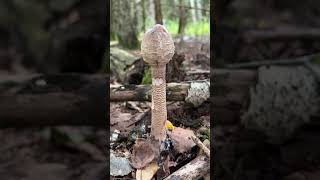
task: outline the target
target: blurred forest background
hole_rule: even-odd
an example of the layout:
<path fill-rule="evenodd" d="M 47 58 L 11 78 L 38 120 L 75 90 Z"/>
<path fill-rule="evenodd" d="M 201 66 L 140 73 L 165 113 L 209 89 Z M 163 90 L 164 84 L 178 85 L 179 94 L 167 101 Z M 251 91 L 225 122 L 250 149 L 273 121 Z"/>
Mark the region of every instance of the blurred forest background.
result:
<path fill-rule="evenodd" d="M 213 12 L 216 28 L 212 43 L 213 47 L 211 55 L 213 58 L 211 79 L 215 79 L 213 87 L 211 110 L 214 123 L 212 127 L 213 134 L 214 162 L 214 179 L 236 180 L 275 179 L 279 180 L 312 179 L 320 179 L 320 147 L 318 143 L 320 139 L 319 126 L 320 110 L 319 106 L 320 48 L 320 2 L 316 0 L 307 0 L 303 1 L 295 0 L 219 0 L 214 2 Z"/>
<path fill-rule="evenodd" d="M 107 75 L 103 73 L 103 66 L 104 55 L 107 50 L 108 40 L 107 27 L 108 5 L 107 1 L 95 0 L 70 0 L 66 1 L 56 0 L 0 0 L 0 140 L 2 144 L 0 150 L 0 179 L 9 179 L 13 180 L 24 179 L 34 180 L 39 179 L 58 180 L 71 179 L 105 179 L 106 157 L 104 150 L 107 138 L 105 129 L 106 119 Z"/>
<path fill-rule="evenodd" d="M 139 41 L 146 30 L 156 24 L 163 24 L 174 37 L 178 35 L 183 36 L 201 36 L 210 34 L 210 18 L 209 14 L 210 8 L 209 0 L 133 0 L 131 1 L 127 0 L 121 1 L 111 0 L 111 30 L 110 34 L 112 46 L 115 42 L 114 41 L 118 42 L 124 48 L 139 48 Z"/>

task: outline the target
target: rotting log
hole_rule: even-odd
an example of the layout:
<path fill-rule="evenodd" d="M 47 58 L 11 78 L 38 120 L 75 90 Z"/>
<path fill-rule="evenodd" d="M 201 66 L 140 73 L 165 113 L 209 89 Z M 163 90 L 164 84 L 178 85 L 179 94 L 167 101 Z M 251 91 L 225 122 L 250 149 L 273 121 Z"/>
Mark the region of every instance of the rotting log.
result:
<path fill-rule="evenodd" d="M 107 101 L 107 83 L 106 75 L 93 75 L 71 74 L 59 74 L 55 75 L 33 75 L 21 77 L 17 76 L 9 76 L 0 80 L 0 127 L 23 127 L 34 126 L 57 125 L 90 125 L 101 126 L 106 125 Z"/>
<path fill-rule="evenodd" d="M 166 176 L 165 180 L 193 180 L 203 176 L 209 173 L 210 171 L 210 161 L 208 157 L 205 156 L 207 155 L 201 155 L 199 156 L 187 164 L 171 174 L 167 177 Z"/>

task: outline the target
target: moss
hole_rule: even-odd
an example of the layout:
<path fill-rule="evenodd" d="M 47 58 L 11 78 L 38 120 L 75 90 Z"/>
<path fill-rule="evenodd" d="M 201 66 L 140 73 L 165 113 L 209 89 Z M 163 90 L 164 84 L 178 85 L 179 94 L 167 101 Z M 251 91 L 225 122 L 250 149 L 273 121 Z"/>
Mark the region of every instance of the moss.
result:
<path fill-rule="evenodd" d="M 210 129 L 202 127 L 202 129 L 201 127 L 198 131 L 198 138 L 202 141 L 204 141 L 206 139 L 210 140 Z"/>
<path fill-rule="evenodd" d="M 145 69 L 144 75 L 141 83 L 142 84 L 147 85 L 152 84 L 151 70 L 152 69 L 149 68 Z"/>

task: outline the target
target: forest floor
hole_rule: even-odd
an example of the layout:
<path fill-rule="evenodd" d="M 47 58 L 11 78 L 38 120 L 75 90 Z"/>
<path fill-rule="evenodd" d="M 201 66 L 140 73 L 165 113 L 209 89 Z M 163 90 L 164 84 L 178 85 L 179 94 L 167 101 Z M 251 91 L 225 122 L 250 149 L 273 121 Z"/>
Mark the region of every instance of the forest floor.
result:
<path fill-rule="evenodd" d="M 151 116 L 150 112 L 151 102 L 132 102 L 111 102 L 110 109 L 111 131 L 111 153 L 117 157 L 122 157 L 129 159 L 135 141 L 138 134 L 145 134 L 151 131 L 147 128 L 151 123 Z M 210 64 L 209 41 L 209 36 L 201 39 L 186 39 L 182 42 L 178 42 L 180 39 L 175 39 L 176 53 L 184 56 L 184 60 L 181 68 L 186 74 L 175 82 L 191 81 L 209 79 Z M 181 127 L 187 129 L 191 129 L 195 134 L 200 135 L 202 132 L 201 140 L 210 139 L 210 123 L 209 102 L 204 102 L 203 104 L 196 108 L 184 102 L 167 102 L 168 116 L 168 120 L 176 127 Z M 179 155 L 181 157 L 175 162 L 177 166 L 169 168 L 171 173 L 189 162 L 199 154 L 199 149 L 194 148 L 187 152 Z M 136 172 L 132 169 L 120 175 L 112 178 L 119 179 L 134 178 Z M 138 57 L 141 57 L 140 50 L 131 50 L 130 53 Z M 199 70 L 200 74 L 191 75 L 187 72 L 194 72 Z M 111 159 L 111 163 L 117 163 L 118 159 Z M 110 175 L 117 173 L 114 170 Z"/>

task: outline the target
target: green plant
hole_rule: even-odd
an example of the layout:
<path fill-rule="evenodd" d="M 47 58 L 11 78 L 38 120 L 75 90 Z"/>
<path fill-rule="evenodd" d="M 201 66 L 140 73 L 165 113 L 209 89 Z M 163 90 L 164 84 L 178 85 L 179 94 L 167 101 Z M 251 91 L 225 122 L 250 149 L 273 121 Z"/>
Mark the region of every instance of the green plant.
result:
<path fill-rule="evenodd" d="M 151 69 L 150 68 L 146 68 L 144 72 L 144 74 L 141 84 L 148 85 L 150 85 L 152 82 L 151 73 Z"/>

